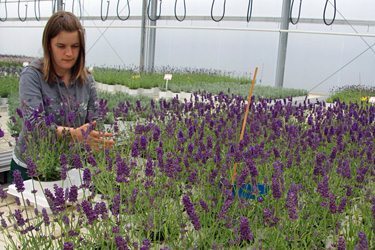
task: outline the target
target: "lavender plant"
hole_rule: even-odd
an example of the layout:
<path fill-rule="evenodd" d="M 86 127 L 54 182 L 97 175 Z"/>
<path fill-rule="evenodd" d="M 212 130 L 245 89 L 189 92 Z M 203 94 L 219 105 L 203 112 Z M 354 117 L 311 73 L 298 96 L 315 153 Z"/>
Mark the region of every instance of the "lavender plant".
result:
<path fill-rule="evenodd" d="M 243 140 L 238 140 L 247 104 L 243 97 L 221 93 L 217 95 L 202 92 L 194 94 L 190 102 L 158 100 L 158 106 L 152 100 L 147 108 L 150 112 L 144 123 L 135 125 L 133 129 L 125 133 L 119 129 L 114 129 L 115 138 L 122 137 L 125 142 L 111 149 L 95 152 L 87 148 L 84 155 L 77 154 L 72 158 L 75 165 L 80 166 L 86 159 L 89 163 L 84 171 L 83 186 L 91 190 L 93 194 L 80 202 L 75 199 L 75 189 L 64 192 L 57 188 L 47 193 L 55 212 L 51 215 L 33 214 L 33 219 L 26 220 L 19 207 L 1 216 L 4 221 L 3 232 L 6 237 L 10 234 L 19 236 L 19 241 L 9 242 L 10 247 L 43 245 L 62 249 L 84 249 L 93 245 L 98 249 L 187 249 L 191 248 L 214 249 L 373 249 L 375 240 L 375 199 L 374 170 L 375 158 L 373 153 L 375 130 L 374 117 L 375 106 L 337 102 L 331 105 L 321 102 L 313 104 L 308 101 L 296 106 L 289 98 L 273 101 L 265 98 L 251 99 Z M 241 198 L 232 190 L 231 179 L 235 161 L 238 165 L 234 183 L 239 186 L 251 184 L 253 188 L 252 195 L 258 197 L 257 183 L 269 187 L 268 195 L 253 200 Z M 16 185 L 22 194 L 22 179 Z M 57 235 L 51 228 L 60 228 L 61 234 Z M 104 101 L 100 110 L 106 111 Z M 146 109 L 140 105 L 139 112 Z"/>

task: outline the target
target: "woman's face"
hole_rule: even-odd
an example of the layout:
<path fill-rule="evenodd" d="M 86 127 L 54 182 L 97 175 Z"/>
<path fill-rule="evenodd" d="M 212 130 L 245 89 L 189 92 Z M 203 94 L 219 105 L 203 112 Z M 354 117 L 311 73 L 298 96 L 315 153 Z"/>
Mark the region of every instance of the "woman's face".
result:
<path fill-rule="evenodd" d="M 50 50 L 52 58 L 52 62 L 55 70 L 55 73 L 60 76 L 70 73 L 71 69 L 75 64 L 79 55 L 80 49 L 80 43 L 78 31 L 72 32 L 61 31 L 58 35 L 51 39 L 50 44 Z"/>

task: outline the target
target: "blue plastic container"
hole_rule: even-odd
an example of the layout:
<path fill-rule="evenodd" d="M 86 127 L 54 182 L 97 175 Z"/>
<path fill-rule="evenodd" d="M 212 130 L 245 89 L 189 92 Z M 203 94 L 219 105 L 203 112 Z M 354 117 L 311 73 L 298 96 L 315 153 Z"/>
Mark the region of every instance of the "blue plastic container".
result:
<path fill-rule="evenodd" d="M 252 185 L 250 184 L 243 184 L 241 188 L 237 192 L 237 188 L 236 184 L 234 184 L 232 190 L 232 195 L 235 196 L 237 195 L 242 198 L 249 199 L 255 199 L 255 196 L 251 194 L 253 191 Z M 260 197 L 264 198 L 267 194 L 269 189 L 269 186 L 265 186 L 262 184 L 257 184 L 257 187 L 259 191 L 259 196 L 258 194 L 257 199 L 262 198 Z"/>

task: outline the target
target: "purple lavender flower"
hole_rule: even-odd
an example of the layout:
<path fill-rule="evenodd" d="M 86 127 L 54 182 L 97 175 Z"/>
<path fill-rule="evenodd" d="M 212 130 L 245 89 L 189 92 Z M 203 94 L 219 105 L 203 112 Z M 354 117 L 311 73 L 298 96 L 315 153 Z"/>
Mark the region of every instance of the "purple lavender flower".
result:
<path fill-rule="evenodd" d="M 197 177 L 197 173 L 193 171 L 190 175 L 188 179 L 188 181 L 194 184 L 196 180 Z"/>
<path fill-rule="evenodd" d="M 70 242 L 65 242 L 63 246 L 63 250 L 73 250 L 74 248 L 73 249 L 73 244 Z"/>
<path fill-rule="evenodd" d="M 329 205 L 330 209 L 330 213 L 332 214 L 335 214 L 337 212 L 337 208 L 335 200 L 335 196 L 334 195 L 330 195 L 329 197 L 330 201 L 330 207 Z"/>
<path fill-rule="evenodd" d="M 291 186 L 288 192 L 285 206 L 288 208 L 295 208 L 298 204 L 298 189 L 297 185 L 293 182 L 292 182 Z"/>
<path fill-rule="evenodd" d="M 137 196 L 139 192 L 139 190 L 135 188 L 134 188 L 132 192 L 132 195 L 129 201 L 132 203 L 135 203 Z"/>
<path fill-rule="evenodd" d="M 94 157 L 91 156 L 93 155 L 89 155 L 88 158 L 88 162 L 94 167 L 98 166 L 97 165 L 97 163 Z"/>
<path fill-rule="evenodd" d="M 7 197 L 7 192 L 5 191 L 4 190 L 2 186 L 0 184 L 0 196 L 1 200 L 3 200 L 7 198 L 8 196 Z"/>
<path fill-rule="evenodd" d="M 60 177 L 61 180 L 65 180 L 67 177 L 67 172 L 69 171 L 69 167 L 67 165 L 63 165 L 61 168 Z"/>
<path fill-rule="evenodd" d="M 77 155 L 75 155 L 71 158 L 73 158 L 73 164 L 76 169 L 79 169 L 83 167 L 82 163 L 79 156 Z"/>
<path fill-rule="evenodd" d="M 277 200 L 281 198 L 282 194 L 280 188 L 279 179 L 274 177 L 273 179 L 272 177 L 272 192 L 274 199 L 278 199 Z"/>
<path fill-rule="evenodd" d="M 18 108 L 17 107 L 16 111 L 19 117 L 22 118 L 23 118 L 23 114 L 21 110 Z"/>
<path fill-rule="evenodd" d="M 44 223 L 46 226 L 50 225 L 50 222 L 49 217 L 47 213 L 47 211 L 44 207 L 42 210 L 43 219 Z"/>
<path fill-rule="evenodd" d="M 145 166 L 146 166 L 145 171 L 145 175 L 146 177 L 150 177 L 154 175 L 153 164 L 153 162 L 151 158 L 148 158 L 146 163 Z"/>
<path fill-rule="evenodd" d="M 140 149 L 143 151 L 145 151 L 147 147 L 147 137 L 143 135 L 141 135 L 140 140 Z"/>
<path fill-rule="evenodd" d="M 140 155 L 139 148 L 139 136 L 137 136 L 134 142 L 131 147 L 131 153 L 132 157 L 138 157 Z"/>
<path fill-rule="evenodd" d="M 217 215 L 218 218 L 221 219 L 219 218 L 225 219 L 227 215 L 228 210 L 232 204 L 232 199 L 233 197 L 231 196 L 229 197 L 228 197 L 223 206 L 219 214 L 220 215 Z"/>
<path fill-rule="evenodd" d="M 62 220 L 66 227 L 69 227 L 70 223 L 69 217 L 65 214 L 62 216 Z"/>
<path fill-rule="evenodd" d="M 275 147 L 273 147 L 273 151 L 275 158 L 280 158 L 281 157 L 279 152 L 277 148 Z"/>
<path fill-rule="evenodd" d="M 74 120 L 74 117 L 75 115 L 73 110 L 71 110 L 68 115 L 67 118 L 67 124 L 69 125 L 73 124 Z"/>
<path fill-rule="evenodd" d="M 14 183 L 16 187 L 17 192 L 19 192 L 19 193 L 24 191 L 25 190 L 24 183 L 22 178 L 21 173 L 19 170 L 15 170 L 13 173 L 14 181 Z"/>
<path fill-rule="evenodd" d="M 342 237 L 340 237 L 338 241 L 337 248 L 337 250 L 346 250 L 346 248 L 345 239 Z"/>
<path fill-rule="evenodd" d="M 139 249 L 142 250 L 148 250 L 151 246 L 151 244 L 149 240 L 148 239 L 144 239 L 142 242 L 143 246 Z"/>
<path fill-rule="evenodd" d="M 25 121 L 25 125 L 27 129 L 29 132 L 33 131 L 33 126 L 31 122 L 29 121 L 31 120 L 26 119 Z"/>
<path fill-rule="evenodd" d="M 86 200 L 84 200 L 83 202 L 82 200 L 81 206 L 84 213 L 85 214 L 89 224 L 91 225 L 98 217 L 94 210 L 92 208 L 92 203 Z"/>
<path fill-rule="evenodd" d="M 297 210 L 294 208 L 289 208 L 289 212 L 288 210 L 290 220 L 294 220 L 298 219 L 298 217 Z"/>
<path fill-rule="evenodd" d="M 184 196 L 183 199 L 183 203 L 193 225 L 195 229 L 195 230 L 199 231 L 201 229 L 199 217 L 197 215 L 193 205 L 191 202 L 189 197 L 188 196 Z"/>
<path fill-rule="evenodd" d="M 127 250 L 129 249 L 126 244 L 126 242 L 121 235 L 117 235 L 116 237 L 115 235 L 115 242 L 116 246 L 118 249 L 119 250 Z"/>
<path fill-rule="evenodd" d="M 68 165 L 68 162 L 65 154 L 61 154 L 60 157 L 61 165 Z"/>
<path fill-rule="evenodd" d="M 73 203 L 78 201 L 78 187 L 75 185 L 74 185 L 70 187 L 70 189 L 68 197 L 68 201 Z"/>
<path fill-rule="evenodd" d="M 118 226 L 113 226 L 112 229 L 112 233 L 115 234 L 119 234 L 120 232 L 120 230 Z"/>
<path fill-rule="evenodd" d="M 0 127 L 0 139 L 2 136 L 3 138 L 5 134 L 1 129 Z"/>
<path fill-rule="evenodd" d="M 247 167 L 244 167 L 244 168 L 241 173 L 240 177 L 237 179 L 237 183 L 239 187 L 242 187 L 243 184 L 245 184 L 246 179 L 249 173 L 249 171 Z"/>
<path fill-rule="evenodd" d="M 366 236 L 364 232 L 359 232 L 358 235 L 359 239 L 359 243 L 357 244 L 353 250 L 367 250 L 368 248 L 368 242 L 366 238 Z"/>
<path fill-rule="evenodd" d="M 241 240 L 251 240 L 253 239 L 253 235 L 250 230 L 249 223 L 248 219 L 246 217 L 242 216 L 241 215 L 240 222 L 240 227 L 239 229 L 241 237 Z"/>
<path fill-rule="evenodd" d="M 27 172 L 28 176 L 32 177 L 36 177 L 40 174 L 38 173 L 37 172 L 37 167 L 30 157 L 28 155 L 27 158 Z"/>
<path fill-rule="evenodd" d="M 16 220 L 17 225 L 20 227 L 24 226 L 26 222 L 23 218 L 22 215 L 21 211 L 18 209 L 17 208 L 14 212 L 14 214 L 13 214 Z"/>
<path fill-rule="evenodd" d="M 207 213 L 210 211 L 206 202 L 202 199 L 200 199 L 200 202 L 199 200 L 201 206 L 203 210 Z"/>
<path fill-rule="evenodd" d="M 111 211 L 114 216 L 117 216 L 119 213 L 121 199 L 120 195 L 116 195 L 115 197 L 114 195 L 113 201 L 112 208 L 111 206 Z"/>
<path fill-rule="evenodd" d="M 160 127 L 156 126 L 154 127 L 153 136 L 153 141 L 157 142 L 159 139 L 161 133 L 160 131 Z"/>
<path fill-rule="evenodd" d="M 88 188 L 89 188 L 91 180 L 91 172 L 89 168 L 85 168 L 83 172 L 83 180 L 84 184 L 81 186 Z"/>
<path fill-rule="evenodd" d="M 1 218 L 1 224 L 3 228 L 7 228 L 7 224 L 4 218 Z"/>
<path fill-rule="evenodd" d="M 328 179 L 329 179 L 326 175 L 324 178 L 323 176 L 323 181 L 318 183 L 317 192 L 321 194 L 319 195 L 324 198 L 329 198 L 329 186 Z"/>

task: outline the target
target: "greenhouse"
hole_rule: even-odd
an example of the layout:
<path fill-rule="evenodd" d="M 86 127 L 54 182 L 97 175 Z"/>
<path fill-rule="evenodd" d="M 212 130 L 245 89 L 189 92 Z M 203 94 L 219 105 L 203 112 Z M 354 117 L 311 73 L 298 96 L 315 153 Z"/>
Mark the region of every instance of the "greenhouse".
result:
<path fill-rule="evenodd" d="M 204 0 L 0 0 L 0 249 L 141 249 L 333 249 L 375 249 L 375 70 L 375 32 L 374 2 L 370 0 L 246 0 L 242 1 Z"/>

